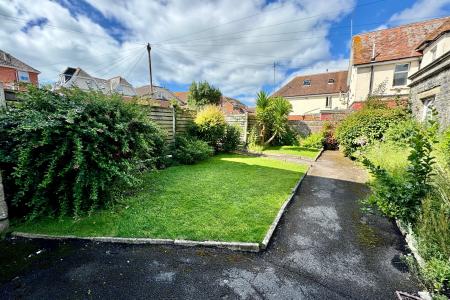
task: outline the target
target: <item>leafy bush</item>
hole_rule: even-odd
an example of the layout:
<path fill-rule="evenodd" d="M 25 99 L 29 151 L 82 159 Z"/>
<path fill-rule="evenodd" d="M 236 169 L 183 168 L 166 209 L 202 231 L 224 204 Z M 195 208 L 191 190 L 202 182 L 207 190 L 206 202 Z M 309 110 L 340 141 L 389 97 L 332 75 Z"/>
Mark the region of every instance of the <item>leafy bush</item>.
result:
<path fill-rule="evenodd" d="M 309 148 L 319 149 L 323 147 L 323 142 L 324 138 L 323 137 L 323 133 L 319 132 L 317 133 L 313 133 L 301 140 L 300 144 L 302 147 Z"/>
<path fill-rule="evenodd" d="M 248 144 L 247 146 L 250 151 L 261 153 L 263 151 L 264 147 L 261 145 L 260 144 L 259 138 L 258 131 L 256 127 L 252 127 L 248 135 L 247 141 L 248 139 Z"/>
<path fill-rule="evenodd" d="M 185 135 L 177 135 L 173 147 L 173 156 L 175 161 L 182 164 L 193 164 L 200 161 L 204 160 L 213 155 L 214 149 L 205 142 L 197 139 L 197 138 Z"/>
<path fill-rule="evenodd" d="M 398 144 L 409 145 L 414 133 L 420 126 L 414 119 L 410 118 L 410 119 L 405 120 L 395 124 L 389 127 L 384 134 L 383 140 L 389 142 L 393 142 Z"/>
<path fill-rule="evenodd" d="M 345 155 L 350 156 L 359 148 L 382 138 L 386 130 L 391 126 L 401 121 L 406 119 L 407 115 L 406 111 L 401 108 L 392 108 L 388 109 L 380 108 L 365 108 L 363 109 L 352 113 L 340 123 L 336 129 L 336 136 L 340 146 L 344 152 Z"/>
<path fill-rule="evenodd" d="M 228 125 L 226 127 L 225 133 L 222 139 L 221 140 L 221 150 L 228 152 L 236 150 L 239 146 L 241 142 L 240 139 L 240 129 L 238 126 Z"/>
<path fill-rule="evenodd" d="M 411 140 L 411 152 L 408 157 L 409 165 L 402 180 L 398 180 L 384 168 L 376 165 L 366 158 L 363 158 L 363 163 L 370 171 L 374 177 L 374 181 L 371 183 L 372 193 L 367 200 L 368 204 L 377 206 L 385 215 L 402 220 L 407 223 L 414 224 L 419 216 L 421 207 L 421 201 L 431 189 L 430 180 L 434 158 L 432 155 L 433 145 L 433 140 L 428 131 L 422 130 L 416 130 Z"/>
<path fill-rule="evenodd" d="M 449 285 L 450 281 L 450 258 L 440 259 L 433 258 L 427 262 L 422 272 L 424 277 L 433 287 L 436 292 L 445 292 L 444 289 Z"/>
<path fill-rule="evenodd" d="M 10 108 L 0 116 L 0 166 L 6 173 L 5 183 L 7 196 L 16 214 L 27 215 L 30 219 L 45 215 L 66 215 L 77 216 L 103 205 L 110 199 L 108 192 L 116 183 L 131 184 L 139 180 L 132 173 L 138 168 L 151 168 L 160 166 L 165 155 L 164 136 L 161 130 L 145 116 L 144 112 L 136 105 L 124 103 L 119 96 L 105 96 L 99 93 L 89 93 L 78 90 L 67 90 L 57 94 L 47 90 L 30 88 L 27 93 L 20 95 L 23 104 L 17 108 Z"/>
<path fill-rule="evenodd" d="M 189 89 L 188 98 L 188 105 L 191 107 L 201 107 L 205 105 L 219 105 L 222 94 L 221 94 L 220 90 L 210 85 L 207 81 L 195 83 L 195 80 L 191 85 Z"/>
<path fill-rule="evenodd" d="M 329 150 L 334 150 L 338 149 L 338 144 L 337 140 L 335 136 L 335 129 L 333 124 L 329 122 L 325 122 L 323 125 L 322 129 L 323 139 L 323 145 L 324 149 Z"/>
<path fill-rule="evenodd" d="M 205 141 L 217 151 L 219 151 L 220 147 L 220 142 L 225 134 L 226 130 L 226 124 L 224 115 L 218 106 L 210 105 L 206 105 L 203 109 L 198 112 L 194 122 L 196 125 L 196 135 L 201 139 Z"/>

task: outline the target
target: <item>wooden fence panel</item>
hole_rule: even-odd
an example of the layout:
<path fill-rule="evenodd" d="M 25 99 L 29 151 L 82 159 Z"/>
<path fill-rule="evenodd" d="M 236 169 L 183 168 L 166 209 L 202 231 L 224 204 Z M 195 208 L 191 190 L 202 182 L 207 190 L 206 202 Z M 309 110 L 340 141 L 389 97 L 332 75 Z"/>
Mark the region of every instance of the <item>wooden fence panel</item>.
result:
<path fill-rule="evenodd" d="M 171 143 L 174 139 L 174 136 L 178 133 L 184 133 L 192 123 L 195 117 L 195 111 L 178 109 L 176 110 L 170 107 L 149 107 L 149 112 L 148 114 L 151 119 L 167 133 L 166 141 Z"/>
<path fill-rule="evenodd" d="M 246 113 L 244 114 L 240 114 L 226 115 L 225 118 L 227 124 L 236 126 L 240 128 L 240 138 L 243 143 L 246 143 L 247 139 L 248 131 L 248 114 Z"/>

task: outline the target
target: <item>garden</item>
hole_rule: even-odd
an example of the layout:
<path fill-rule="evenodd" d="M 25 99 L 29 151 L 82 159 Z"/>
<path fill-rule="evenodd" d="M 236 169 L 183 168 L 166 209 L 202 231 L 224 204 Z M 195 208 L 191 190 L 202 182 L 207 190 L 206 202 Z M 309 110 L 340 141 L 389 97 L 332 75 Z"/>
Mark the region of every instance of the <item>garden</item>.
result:
<path fill-rule="evenodd" d="M 106 96 L 102 94 L 71 89 L 58 92 L 30 87 L 27 92 L 20 95 L 20 105 L 8 108 L 0 117 L 0 163 L 11 220 L 11 231 L 64 236 L 94 236 L 228 241 L 261 242 L 279 210 L 300 178 L 306 173 L 308 166 L 262 157 L 257 157 L 236 153 L 241 146 L 239 128 L 228 125 L 217 104 L 219 93 L 198 93 L 201 102 L 191 98 L 189 102 L 197 111 L 194 122 L 184 134 L 177 134 L 174 143 L 168 143 L 164 133 L 148 116 L 144 108 L 135 103 L 126 103 L 117 95 Z M 285 110 L 283 119 L 276 126 L 287 127 L 287 114 L 290 110 Z M 272 134 L 274 129 L 266 127 L 266 134 Z M 285 131 L 281 130 L 274 136 L 278 137 Z"/>
<path fill-rule="evenodd" d="M 404 257 L 412 269 L 416 270 L 423 282 L 433 293 L 433 299 L 446 299 L 450 294 L 450 158 L 450 128 L 439 128 L 437 111 L 425 123 L 418 123 L 412 116 L 408 108 L 399 105 L 395 108 L 387 108 L 383 102 L 374 97 L 367 100 L 363 109 L 349 115 L 336 129 L 335 133 L 342 151 L 348 156 L 355 159 L 369 170 L 370 174 L 369 184 L 372 191 L 371 195 L 362 202 L 363 208 L 374 213 L 381 213 L 399 223 L 401 228 L 412 235 L 417 244 L 418 254 L 423 263 L 417 264 L 411 256 Z"/>

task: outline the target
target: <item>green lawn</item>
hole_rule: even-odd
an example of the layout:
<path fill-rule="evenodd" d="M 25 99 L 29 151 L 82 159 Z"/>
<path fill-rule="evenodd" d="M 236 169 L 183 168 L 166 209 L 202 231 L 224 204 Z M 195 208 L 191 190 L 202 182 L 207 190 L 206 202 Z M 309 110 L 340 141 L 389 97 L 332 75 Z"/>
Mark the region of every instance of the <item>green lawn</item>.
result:
<path fill-rule="evenodd" d="M 315 158 L 316 156 L 320 151 L 320 149 L 316 149 L 306 148 L 298 146 L 270 146 L 272 147 L 265 148 L 262 153 L 271 154 L 284 154 L 302 157 L 311 158 Z"/>
<path fill-rule="evenodd" d="M 295 184 L 306 171 L 308 166 L 264 158 L 245 156 L 234 154 L 219 155 L 195 165 L 171 167 L 165 170 L 149 172 L 143 176 L 143 183 L 133 194 L 111 209 L 98 212 L 76 221 L 69 218 L 59 220 L 45 219 L 13 226 L 15 231 L 60 235 L 94 236 L 142 237 L 180 239 L 260 242 L 264 236 L 282 204 L 287 198 Z"/>

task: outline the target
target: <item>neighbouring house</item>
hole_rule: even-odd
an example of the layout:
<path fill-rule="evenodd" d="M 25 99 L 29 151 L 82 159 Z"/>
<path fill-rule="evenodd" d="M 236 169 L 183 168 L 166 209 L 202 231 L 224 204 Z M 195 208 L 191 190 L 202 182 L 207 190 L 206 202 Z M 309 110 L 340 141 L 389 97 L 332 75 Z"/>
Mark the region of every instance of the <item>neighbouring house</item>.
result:
<path fill-rule="evenodd" d="M 54 87 L 55 91 L 61 88 L 67 88 L 76 87 L 82 90 L 89 91 L 98 91 L 107 94 L 112 94 L 116 93 L 121 95 L 126 100 L 136 96 L 136 92 L 134 88 L 127 80 L 122 77 L 118 76 L 108 79 L 97 78 L 92 76 L 82 69 L 78 67 L 68 67 L 60 76 Z"/>
<path fill-rule="evenodd" d="M 4 51 L 0 50 L 0 82 L 2 83 L 6 100 L 15 100 L 15 96 L 16 92 L 25 89 L 25 86 L 20 84 L 32 84 L 38 87 L 38 76 L 40 72 L 32 67 L 25 63 L 8 53 Z"/>
<path fill-rule="evenodd" d="M 449 18 L 440 18 L 400 26 L 393 28 L 358 34 L 352 37 L 352 43 L 348 76 L 349 94 L 349 104 L 352 109 L 360 109 L 368 96 L 376 94 L 389 101 L 389 105 L 395 105 L 394 98 L 407 99 L 410 92 L 411 74 L 415 73 L 419 70 L 421 63 L 422 52 L 417 46 L 436 30 L 446 22 Z"/>
<path fill-rule="evenodd" d="M 416 50 L 422 54 L 419 70 L 413 74 L 409 76 L 410 95 L 412 110 L 417 119 L 424 121 L 433 117 L 433 107 L 436 111 L 442 129 L 450 126 L 450 18 L 439 27 L 428 35 L 420 44 L 416 45 Z"/>
<path fill-rule="evenodd" d="M 224 114 L 230 115 L 231 114 L 243 114 L 247 112 L 247 106 L 238 100 L 230 97 L 225 96 L 221 96 L 219 105 Z M 173 93 L 187 106 L 189 91 L 185 91 L 183 92 L 177 92 Z"/>
<path fill-rule="evenodd" d="M 342 114 L 348 108 L 347 83 L 347 71 L 338 71 L 336 72 L 330 72 L 315 74 L 297 76 L 279 89 L 271 96 L 281 96 L 287 99 L 292 105 L 293 109 L 289 117 L 290 120 L 324 120 L 333 119 L 334 114 Z"/>
<path fill-rule="evenodd" d="M 184 106 L 186 104 L 178 98 L 175 94 L 166 88 L 158 86 L 153 86 L 153 96 L 150 87 L 150 85 L 147 85 L 136 88 L 137 95 L 139 98 L 149 102 L 150 105 L 154 106 L 165 107 L 169 107 L 175 103 L 176 103 L 180 106 Z"/>

